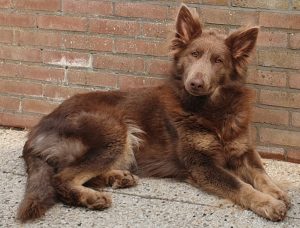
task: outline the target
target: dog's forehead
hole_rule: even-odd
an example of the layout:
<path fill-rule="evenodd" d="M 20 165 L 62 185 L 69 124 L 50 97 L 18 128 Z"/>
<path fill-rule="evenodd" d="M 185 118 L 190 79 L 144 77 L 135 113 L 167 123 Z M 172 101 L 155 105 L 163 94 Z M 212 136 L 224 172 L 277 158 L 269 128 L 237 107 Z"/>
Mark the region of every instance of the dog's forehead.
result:
<path fill-rule="evenodd" d="M 207 31 L 204 31 L 200 37 L 196 39 L 191 43 L 191 47 L 194 49 L 200 49 L 205 52 L 208 52 L 218 54 L 220 55 L 225 54 L 228 52 L 228 49 L 225 43 L 226 35 L 222 34 L 218 34 L 213 31 L 209 31 L 211 30 Z"/>

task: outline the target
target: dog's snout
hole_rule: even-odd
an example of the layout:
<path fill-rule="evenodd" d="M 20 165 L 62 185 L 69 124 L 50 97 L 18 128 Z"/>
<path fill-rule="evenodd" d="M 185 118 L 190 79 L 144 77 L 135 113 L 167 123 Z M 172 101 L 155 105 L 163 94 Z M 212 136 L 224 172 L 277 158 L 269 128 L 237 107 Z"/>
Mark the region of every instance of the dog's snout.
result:
<path fill-rule="evenodd" d="M 197 90 L 203 88 L 204 83 L 203 79 L 199 78 L 195 78 L 194 80 L 193 78 L 190 82 L 190 87 L 193 89 Z"/>

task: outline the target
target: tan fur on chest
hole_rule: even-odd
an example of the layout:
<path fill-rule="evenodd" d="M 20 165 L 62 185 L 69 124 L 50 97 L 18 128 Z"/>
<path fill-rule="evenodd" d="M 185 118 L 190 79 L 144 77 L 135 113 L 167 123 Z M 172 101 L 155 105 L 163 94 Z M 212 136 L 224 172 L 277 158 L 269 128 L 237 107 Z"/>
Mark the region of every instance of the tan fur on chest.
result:
<path fill-rule="evenodd" d="M 184 143 L 187 143 L 198 151 L 204 152 L 204 153 L 213 158 L 216 163 L 222 166 L 226 166 L 227 162 L 228 162 L 234 157 L 235 159 L 242 156 L 242 155 L 249 150 L 248 138 L 247 135 L 243 135 L 236 139 L 225 143 L 216 135 L 212 133 L 202 132 L 192 133 L 190 132 L 185 135 L 184 139 Z"/>

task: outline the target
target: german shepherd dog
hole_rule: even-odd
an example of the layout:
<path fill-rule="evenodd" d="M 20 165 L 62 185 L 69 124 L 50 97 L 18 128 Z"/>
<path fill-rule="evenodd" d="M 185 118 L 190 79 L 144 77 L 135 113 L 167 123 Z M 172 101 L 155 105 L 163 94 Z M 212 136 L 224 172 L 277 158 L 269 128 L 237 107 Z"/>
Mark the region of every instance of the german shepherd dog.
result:
<path fill-rule="evenodd" d="M 109 185 L 115 188 L 124 188 L 136 185 L 138 178 L 132 173 L 145 177 L 173 177 L 187 182 L 205 191 L 231 200 L 237 204 L 273 221 L 283 220 L 289 207 L 289 200 L 287 194 L 274 184 L 264 170 L 259 154 L 254 150 L 249 138 L 250 117 L 253 93 L 244 83 L 248 59 L 255 46 L 258 33 L 258 27 L 245 28 L 234 32 L 228 36 L 222 35 L 213 30 L 203 30 L 197 13 L 182 5 L 179 11 L 176 22 L 176 31 L 170 46 L 173 64 L 169 80 L 160 86 L 133 90 L 129 92 L 116 91 L 104 92 L 100 91 L 76 95 L 65 101 L 51 113 L 43 118 L 31 131 L 22 153 L 27 166 L 28 177 L 24 198 L 20 205 L 17 218 L 23 222 L 42 216 L 58 199 L 67 204 L 86 207 L 92 209 L 101 210 L 112 206 L 110 194 L 94 190 Z"/>

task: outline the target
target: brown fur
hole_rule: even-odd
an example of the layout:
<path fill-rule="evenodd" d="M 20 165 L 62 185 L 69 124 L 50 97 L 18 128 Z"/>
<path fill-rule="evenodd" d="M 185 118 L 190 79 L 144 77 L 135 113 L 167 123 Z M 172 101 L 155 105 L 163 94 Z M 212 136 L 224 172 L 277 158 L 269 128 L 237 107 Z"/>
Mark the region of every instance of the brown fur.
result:
<path fill-rule="evenodd" d="M 203 30 L 197 14 L 183 5 L 180 9 L 176 23 L 176 33 L 172 41 L 171 48 L 173 59 L 173 71 L 169 80 L 162 86 L 151 88 L 137 89 L 130 92 L 94 92 L 75 96 L 66 101 L 51 113 L 43 118 L 37 126 L 33 128 L 24 147 L 23 154 L 27 167 L 28 177 L 25 195 L 18 212 L 18 218 L 23 222 L 43 215 L 54 203 L 56 197 L 67 204 L 82 206 L 94 209 L 103 209 L 111 206 L 111 199 L 108 194 L 94 190 L 90 187 L 110 186 L 117 188 L 135 186 L 138 178 L 130 173 L 136 173 L 140 176 L 172 177 L 184 180 L 208 192 L 227 198 L 240 205 L 250 209 L 262 216 L 274 221 L 283 220 L 290 203 L 287 195 L 272 182 L 265 172 L 259 156 L 249 141 L 249 126 L 251 118 L 251 107 L 252 91 L 244 86 L 244 82 L 248 58 L 255 45 L 258 32 L 258 28 L 241 29 L 227 37 L 216 32 Z"/>

